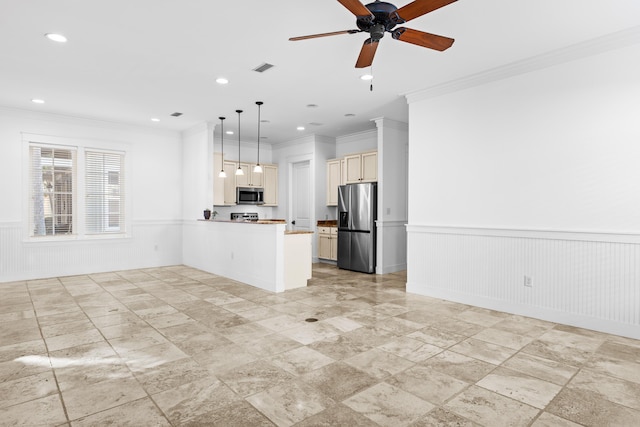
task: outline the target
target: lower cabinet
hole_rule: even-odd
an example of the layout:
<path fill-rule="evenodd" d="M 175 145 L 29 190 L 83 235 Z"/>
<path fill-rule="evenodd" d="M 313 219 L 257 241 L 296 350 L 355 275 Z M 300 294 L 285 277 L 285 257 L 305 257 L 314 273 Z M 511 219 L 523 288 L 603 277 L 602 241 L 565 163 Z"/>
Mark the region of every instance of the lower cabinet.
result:
<path fill-rule="evenodd" d="M 335 261 L 337 260 L 337 227 L 318 227 L 318 258 L 330 260 Z"/>

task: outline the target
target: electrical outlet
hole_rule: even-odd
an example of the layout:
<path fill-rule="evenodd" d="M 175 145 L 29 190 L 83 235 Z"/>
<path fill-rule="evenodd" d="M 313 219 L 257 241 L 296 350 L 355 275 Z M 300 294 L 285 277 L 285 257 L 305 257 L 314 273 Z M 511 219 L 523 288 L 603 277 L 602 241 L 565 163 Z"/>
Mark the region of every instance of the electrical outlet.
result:
<path fill-rule="evenodd" d="M 532 287 L 533 285 L 533 278 L 532 276 L 524 275 L 524 281 L 523 283 L 525 287 Z"/>

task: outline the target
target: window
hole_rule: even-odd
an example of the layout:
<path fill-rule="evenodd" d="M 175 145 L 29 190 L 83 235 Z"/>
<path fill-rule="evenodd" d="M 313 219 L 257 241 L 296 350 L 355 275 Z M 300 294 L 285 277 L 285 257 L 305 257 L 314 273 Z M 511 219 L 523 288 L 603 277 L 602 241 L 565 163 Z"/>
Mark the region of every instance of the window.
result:
<path fill-rule="evenodd" d="M 29 236 L 34 238 L 72 236 L 78 237 L 122 234 L 126 233 L 125 216 L 125 185 L 124 176 L 125 152 L 59 145 L 51 145 L 29 142 L 30 167 L 29 172 L 29 218 Z M 84 208 L 84 212 L 78 211 L 77 207 Z"/>
<path fill-rule="evenodd" d="M 114 153 L 87 151 L 85 157 L 86 195 L 85 195 L 86 229 L 87 234 L 116 233 L 123 231 L 124 212 L 121 210 L 124 206 L 123 200 L 124 194 L 122 182 L 123 178 L 123 154 Z"/>
<path fill-rule="evenodd" d="M 74 149 L 32 146 L 30 150 L 31 164 L 31 229 L 32 236 L 47 236 L 72 234 L 74 229 L 74 188 L 76 167 L 75 162 L 76 154 Z"/>

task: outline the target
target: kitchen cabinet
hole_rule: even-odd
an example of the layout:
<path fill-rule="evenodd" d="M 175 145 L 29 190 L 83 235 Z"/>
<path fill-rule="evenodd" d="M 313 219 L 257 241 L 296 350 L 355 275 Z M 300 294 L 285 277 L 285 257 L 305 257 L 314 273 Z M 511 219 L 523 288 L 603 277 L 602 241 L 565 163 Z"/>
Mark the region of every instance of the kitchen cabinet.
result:
<path fill-rule="evenodd" d="M 375 182 L 377 181 L 377 151 L 353 154 L 345 156 L 346 183 Z"/>
<path fill-rule="evenodd" d="M 250 187 L 252 186 L 264 188 L 264 196 L 265 206 L 278 206 L 278 166 L 271 164 L 262 164 L 263 173 L 254 173 L 253 169 L 256 164 L 240 163 L 240 167 L 243 171 L 245 175 L 234 175 L 238 167 L 238 162 L 230 160 L 222 160 L 222 155 L 219 153 L 214 153 L 214 205 L 219 206 L 223 206 L 236 205 L 236 187 Z M 218 175 L 223 165 L 228 178 L 219 178 Z"/>
<path fill-rule="evenodd" d="M 318 258 L 336 261 L 337 259 L 337 227 L 318 227 Z"/>
<path fill-rule="evenodd" d="M 278 206 L 278 167 L 275 165 L 262 165 L 263 171 L 263 178 L 264 198 L 265 206 Z"/>
<path fill-rule="evenodd" d="M 264 187 L 263 173 L 258 173 L 252 172 L 256 164 L 240 163 L 240 169 L 245 173 L 242 175 L 236 176 L 236 187 L 249 187 L 253 186 L 258 187 Z"/>
<path fill-rule="evenodd" d="M 223 161 L 222 155 L 219 153 L 214 153 L 214 205 L 218 206 L 231 205 L 236 205 L 235 177 L 234 174 L 237 167 L 237 163 L 230 161 Z M 224 169 L 227 175 L 227 178 L 219 178 L 218 175 L 223 168 L 223 162 L 224 164 Z"/>
<path fill-rule="evenodd" d="M 327 167 L 326 202 L 327 206 L 337 206 L 338 202 L 338 187 L 341 183 L 341 159 L 336 159 L 327 161 Z"/>

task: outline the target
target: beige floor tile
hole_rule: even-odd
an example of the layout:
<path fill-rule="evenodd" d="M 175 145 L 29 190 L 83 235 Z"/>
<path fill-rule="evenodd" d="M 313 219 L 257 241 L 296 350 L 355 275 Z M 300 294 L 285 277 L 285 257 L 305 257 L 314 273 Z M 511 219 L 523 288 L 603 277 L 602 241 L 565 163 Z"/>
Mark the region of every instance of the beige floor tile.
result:
<path fill-rule="evenodd" d="M 466 336 L 441 331 L 430 327 L 427 327 L 411 333 L 407 335 L 410 338 L 416 339 L 436 346 L 445 349 L 450 347 L 466 339 Z"/>
<path fill-rule="evenodd" d="M 538 409 L 532 407 L 476 386 L 471 386 L 446 404 L 444 408 L 484 426 L 526 426 L 535 418 L 538 413 Z"/>
<path fill-rule="evenodd" d="M 143 372 L 147 370 L 152 369 L 167 363 L 182 359 L 187 359 L 189 356 L 172 343 L 165 343 L 156 345 L 137 350 L 130 351 L 121 355 L 127 365 L 132 372 Z"/>
<path fill-rule="evenodd" d="M 597 396 L 598 398 L 610 401 L 640 411 L 640 384 L 605 375 L 585 369 L 583 369 L 568 383 L 567 388 L 582 390 L 590 392 Z"/>
<path fill-rule="evenodd" d="M 58 393 L 51 395 L 12 406 L 4 408 L 0 408 L 0 424 L 8 426 L 60 426 L 67 421 Z"/>
<path fill-rule="evenodd" d="M 341 404 L 337 404 L 315 415 L 309 417 L 299 423 L 296 424 L 296 427 L 333 427 L 338 426 L 361 427 L 370 427 L 374 425 L 372 421 L 364 416 Z"/>
<path fill-rule="evenodd" d="M 392 385 L 382 382 L 342 402 L 347 406 L 353 410 L 363 415 L 382 426 L 394 427 L 405 426 L 415 421 L 421 416 L 431 410 L 434 406 L 427 402 L 419 398 Z"/>
<path fill-rule="evenodd" d="M 211 375 L 209 371 L 196 362 L 190 359 L 180 359 L 175 361 L 163 364 L 156 368 L 135 373 L 135 376 L 138 381 L 149 394 L 154 394 L 181 386 L 181 385 L 195 381 Z"/>
<path fill-rule="evenodd" d="M 545 410 L 550 413 L 582 425 L 591 427 L 612 426 L 636 426 L 640 417 L 640 411 L 635 410 L 600 398 L 599 394 L 586 390 L 570 388 L 564 388 Z"/>
<path fill-rule="evenodd" d="M 342 360 L 351 357 L 368 350 L 372 349 L 374 346 L 366 343 L 367 342 L 355 341 L 344 335 L 339 335 L 312 343 L 308 347 L 318 351 L 336 360 Z"/>
<path fill-rule="evenodd" d="M 125 378 L 111 379 L 62 391 L 62 395 L 69 418 L 73 420 L 143 398 L 147 395 L 144 390 L 134 378 L 132 376 Z"/>
<path fill-rule="evenodd" d="M 557 394 L 561 390 L 561 386 L 508 369 L 499 367 L 481 380 L 477 382 L 477 385 L 491 391 L 540 409 L 544 408 Z"/>
<path fill-rule="evenodd" d="M 394 375 L 414 365 L 414 363 L 400 357 L 379 349 L 373 349 L 344 360 L 344 362 L 371 375 L 376 378 L 381 379 Z"/>
<path fill-rule="evenodd" d="M 245 349 L 259 357 L 267 357 L 275 355 L 300 347 L 301 343 L 276 333 L 272 333 L 255 339 L 242 345 Z"/>
<path fill-rule="evenodd" d="M 516 353 L 516 350 L 471 338 L 470 338 L 451 347 L 450 350 L 480 360 L 497 365 L 502 363 Z"/>
<path fill-rule="evenodd" d="M 259 360 L 230 370 L 222 374 L 217 377 L 238 394 L 244 397 L 252 395 L 272 387 L 295 379 L 294 375 L 280 368 L 273 364 L 263 360 Z"/>
<path fill-rule="evenodd" d="M 480 427 L 480 425 L 474 422 L 454 413 L 438 407 L 426 414 L 410 425 L 412 427 L 433 427 L 437 426 L 442 427 Z"/>
<path fill-rule="evenodd" d="M 178 424 L 188 421 L 193 418 L 237 402 L 240 398 L 229 387 L 213 376 L 209 376 L 202 379 L 179 386 L 175 388 L 152 395 L 152 398 L 172 423 Z"/>
<path fill-rule="evenodd" d="M 310 372 L 301 376 L 304 382 L 321 391 L 326 395 L 336 401 L 341 401 L 357 393 L 378 383 L 379 380 L 358 369 L 341 362 L 336 362 Z"/>
<path fill-rule="evenodd" d="M 530 427 L 580 427 L 580 424 L 575 423 L 571 421 L 564 419 L 552 414 L 545 412 L 543 412 L 534 422 Z"/>
<path fill-rule="evenodd" d="M 298 376 L 320 368 L 334 362 L 335 360 L 319 352 L 307 347 L 299 347 L 274 356 L 269 359 L 270 362 L 284 370 Z"/>
<path fill-rule="evenodd" d="M 246 400 L 275 424 L 282 427 L 290 426 L 309 417 L 318 413 L 335 404 L 333 400 L 311 387 L 301 382 L 287 382 L 287 383 L 275 386 L 266 390 L 248 397 Z"/>
<path fill-rule="evenodd" d="M 407 337 L 401 337 L 395 340 L 377 347 L 377 348 L 388 352 L 416 363 L 424 361 L 443 351 L 442 348 Z"/>
<path fill-rule="evenodd" d="M 14 405 L 41 398 L 53 394 L 57 393 L 57 388 L 54 376 L 52 371 L 48 370 L 37 374 L 8 381 L 0 382 L 0 408 L 5 408 Z"/>
<path fill-rule="evenodd" d="M 524 373 L 529 375 L 561 386 L 566 384 L 578 370 L 578 368 L 570 366 L 551 360 L 542 358 L 524 353 L 518 353 L 508 360 L 504 362 L 502 366 L 517 371 Z"/>
<path fill-rule="evenodd" d="M 502 330 L 494 328 L 487 328 L 474 335 L 473 338 L 479 340 L 509 348 L 516 350 L 519 350 L 534 340 L 533 338 Z"/>
<path fill-rule="evenodd" d="M 618 358 L 595 354 L 585 365 L 585 367 L 591 370 L 640 384 L 640 363 L 636 363 Z"/>
<path fill-rule="evenodd" d="M 172 426 L 162 413 L 148 397 L 140 399 L 109 409 L 73 421 L 73 427 L 108 426 L 135 427 L 142 426 L 167 427 Z"/>
<path fill-rule="evenodd" d="M 486 362 L 463 355 L 450 351 L 445 351 L 421 363 L 421 365 L 426 366 L 437 371 L 442 372 L 451 376 L 470 383 L 474 383 L 481 379 L 496 368 L 497 366 Z"/>
<path fill-rule="evenodd" d="M 272 422 L 247 402 L 243 401 L 239 401 L 212 411 L 198 415 L 179 425 L 182 427 L 201 427 L 206 426 L 229 427 L 233 426 L 270 427 L 276 426 Z"/>
<path fill-rule="evenodd" d="M 452 397 L 468 387 L 470 384 L 446 374 L 439 372 L 424 366 L 417 365 L 408 369 L 385 380 L 388 383 L 413 394 L 427 401 L 436 405 L 441 405 Z"/>
<path fill-rule="evenodd" d="M 330 325 L 318 322 L 314 323 L 309 323 L 290 329 L 283 330 L 279 332 L 282 335 L 306 345 L 328 338 L 336 336 L 340 334 L 338 330 Z"/>

